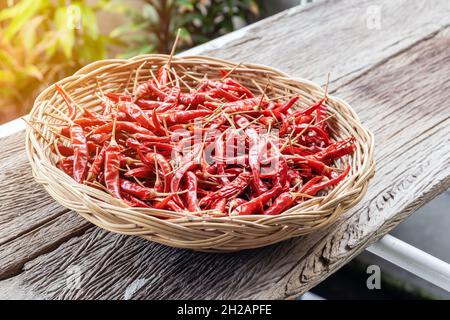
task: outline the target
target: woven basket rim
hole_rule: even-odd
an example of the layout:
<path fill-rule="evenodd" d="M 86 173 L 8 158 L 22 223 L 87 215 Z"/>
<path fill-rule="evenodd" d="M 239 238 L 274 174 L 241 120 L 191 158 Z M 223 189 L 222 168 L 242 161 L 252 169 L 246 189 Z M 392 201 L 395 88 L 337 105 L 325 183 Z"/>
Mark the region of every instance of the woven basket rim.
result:
<path fill-rule="evenodd" d="M 113 197 L 105 193 L 105 199 L 111 198 L 109 202 L 99 200 L 80 190 L 88 190 L 92 193 L 100 191 L 92 187 L 79 184 L 57 168 L 53 166 L 59 173 L 53 171 L 51 162 L 45 155 L 43 141 L 36 132 L 36 128 L 27 127 L 26 136 L 26 151 L 31 164 L 34 177 L 62 205 L 79 212 L 84 217 L 95 224 L 112 231 L 129 234 L 128 230 L 135 232 L 135 225 L 144 225 L 148 230 L 158 224 L 162 228 L 176 229 L 183 233 L 188 229 L 202 229 L 203 238 L 207 239 L 207 229 L 230 224 L 230 229 L 240 233 L 238 226 L 242 227 L 242 233 L 248 227 L 254 231 L 263 233 L 269 229 L 273 231 L 276 226 L 283 232 L 283 220 L 288 221 L 288 226 L 299 216 L 305 217 L 319 215 L 321 211 L 342 211 L 352 206 L 362 198 L 375 171 L 374 153 L 374 138 L 372 133 L 362 125 L 356 113 L 348 103 L 338 97 L 329 94 L 327 102 L 345 110 L 345 115 L 336 115 L 351 123 L 345 125 L 357 127 L 359 133 L 364 136 L 364 143 L 360 142 L 361 154 L 357 157 L 362 158 L 357 169 L 353 167 L 356 161 L 353 157 L 352 173 L 328 194 L 312 199 L 294 207 L 276 216 L 259 215 L 217 217 L 211 216 L 197 216 L 190 213 L 176 213 L 169 211 L 173 218 L 165 220 L 158 217 L 164 210 L 156 210 L 152 208 L 134 208 L 117 206 Z M 114 74 L 115 70 L 135 69 L 145 61 L 167 61 L 169 56 L 158 54 L 146 54 L 127 59 L 112 59 L 100 60 L 87 65 L 72 75 L 57 82 L 60 86 L 65 86 L 67 90 L 84 88 L 79 84 L 103 74 Z M 239 65 L 237 72 L 265 73 L 280 82 L 284 81 L 299 88 L 304 87 L 317 93 L 325 92 L 320 86 L 309 80 L 297 77 L 292 77 L 277 69 L 260 64 L 246 63 L 235 63 L 227 60 L 198 55 L 180 57 L 174 56 L 172 62 L 173 67 L 185 63 L 190 65 L 201 64 L 206 65 L 223 64 L 229 66 Z M 43 104 L 52 104 L 52 99 L 58 101 L 53 85 L 42 91 L 36 99 L 30 114 L 30 119 L 43 118 Z M 342 199 L 353 199 L 355 203 L 341 206 L 335 195 L 341 193 Z M 83 204 L 67 202 L 60 198 L 62 194 L 79 199 Z M 112 211 L 111 217 L 119 217 L 115 223 L 106 220 L 103 211 Z M 143 232 L 142 237 L 164 243 L 160 238 L 155 240 L 151 232 Z M 323 224 L 328 225 L 336 217 L 332 213 L 323 219 Z M 203 250 L 200 239 L 199 249 L 192 245 L 179 245 L 179 247 L 187 247 Z M 103 215 L 100 219 L 92 210 L 101 210 Z M 55 176 L 57 181 L 49 181 L 49 176 Z M 178 246 L 172 239 L 168 245 Z M 221 247 L 207 246 L 215 250 Z M 225 236 L 221 243 L 223 244 L 227 241 Z M 323 226 L 319 218 L 318 225 Z M 56 107 L 62 108 L 60 102 Z M 92 207 L 88 209 L 87 202 Z M 59 187 L 68 189 L 63 191 Z"/>

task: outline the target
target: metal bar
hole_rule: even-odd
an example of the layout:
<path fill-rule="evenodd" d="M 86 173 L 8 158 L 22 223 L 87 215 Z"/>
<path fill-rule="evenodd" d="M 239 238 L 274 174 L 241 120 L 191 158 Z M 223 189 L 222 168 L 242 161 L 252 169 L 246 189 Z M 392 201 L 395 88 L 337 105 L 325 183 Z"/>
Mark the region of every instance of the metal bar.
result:
<path fill-rule="evenodd" d="M 368 248 L 366 250 L 392 263 L 431 283 L 441 288 L 450 292 L 450 264 L 447 263 L 425 252 L 394 237 L 390 235 L 385 235 L 382 239 Z"/>
<path fill-rule="evenodd" d="M 322 297 L 311 292 L 307 292 L 298 298 L 300 299 L 298 300 L 326 300 L 326 299 Z"/>

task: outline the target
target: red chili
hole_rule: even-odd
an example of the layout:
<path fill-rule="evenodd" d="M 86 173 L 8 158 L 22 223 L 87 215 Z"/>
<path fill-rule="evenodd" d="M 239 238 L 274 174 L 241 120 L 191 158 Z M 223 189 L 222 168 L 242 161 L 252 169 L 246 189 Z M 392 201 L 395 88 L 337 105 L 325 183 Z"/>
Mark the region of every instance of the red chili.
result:
<path fill-rule="evenodd" d="M 171 174 L 172 168 L 170 164 L 162 155 L 151 152 L 146 154 L 141 150 L 143 149 L 138 149 L 138 153 L 141 160 L 145 165 L 153 167 L 155 166 L 155 160 L 157 165 L 163 176 L 164 186 L 164 192 L 169 192 L 171 180 Z"/>
<path fill-rule="evenodd" d="M 73 156 L 69 156 L 71 157 L 64 158 L 58 161 L 57 163 L 57 167 L 64 171 L 67 174 L 72 177 L 73 177 L 73 165 L 74 161 L 73 160 Z"/>
<path fill-rule="evenodd" d="M 153 175 L 153 172 L 152 167 L 150 167 L 146 165 L 144 165 L 130 170 L 125 173 L 125 177 L 145 178 L 147 178 Z"/>
<path fill-rule="evenodd" d="M 223 198 L 229 199 L 238 196 L 247 187 L 250 182 L 252 178 L 252 174 L 248 172 L 243 172 L 237 176 L 230 184 L 223 186 L 220 190 L 216 191 L 201 199 L 200 204 L 202 206 L 209 206 L 210 204 L 218 199 Z"/>
<path fill-rule="evenodd" d="M 327 161 L 337 159 L 354 152 L 356 148 L 354 144 L 354 137 L 350 137 L 341 141 L 336 142 L 314 155 L 315 158 L 321 161 Z"/>
<path fill-rule="evenodd" d="M 224 83 L 234 87 L 234 89 L 246 95 L 247 98 L 254 98 L 254 95 L 249 89 L 238 82 L 230 78 L 225 78 L 223 81 Z"/>
<path fill-rule="evenodd" d="M 144 110 L 152 110 L 165 105 L 164 102 L 159 101 L 142 99 L 138 99 L 135 103 Z"/>
<path fill-rule="evenodd" d="M 107 97 L 111 100 L 115 102 L 124 101 L 132 101 L 132 100 L 131 96 L 128 95 L 111 92 L 108 92 L 104 95 Z"/>
<path fill-rule="evenodd" d="M 226 209 L 227 199 L 223 198 L 216 201 L 216 202 L 212 204 L 211 209 L 214 210 L 215 210 L 221 213 L 225 213 L 226 211 Z"/>
<path fill-rule="evenodd" d="M 73 147 L 74 159 L 73 173 L 73 177 L 78 183 L 82 183 L 86 176 L 87 172 L 87 168 L 89 156 L 89 152 L 86 138 L 82 127 L 73 123 L 70 127 L 72 147 Z"/>
<path fill-rule="evenodd" d="M 262 107 L 266 105 L 267 103 L 263 101 L 261 104 L 261 99 L 262 98 L 259 97 L 255 98 L 250 98 L 237 101 L 233 102 L 230 102 L 223 104 L 222 110 L 227 113 L 233 113 L 243 111 L 254 111 L 258 109 L 258 106 Z"/>
<path fill-rule="evenodd" d="M 168 125 L 183 123 L 187 123 L 197 118 L 204 117 L 210 115 L 212 112 L 209 110 L 192 110 L 188 111 L 179 111 L 170 113 L 166 118 Z"/>
<path fill-rule="evenodd" d="M 284 104 L 278 108 L 276 110 L 280 112 L 285 114 L 298 100 L 299 98 L 300 97 L 296 96 L 292 98 Z"/>
<path fill-rule="evenodd" d="M 223 98 L 228 101 L 231 102 L 237 101 L 240 100 L 240 97 L 235 95 L 232 93 L 221 88 L 216 88 L 210 91 L 210 95 L 214 98 L 219 98 L 217 99 Z"/>
<path fill-rule="evenodd" d="M 79 119 L 75 119 L 74 122 L 84 128 L 89 127 L 101 125 L 105 124 L 106 120 L 102 120 L 97 118 L 77 118 Z"/>
<path fill-rule="evenodd" d="M 120 186 L 122 190 L 136 197 L 141 200 L 150 200 L 159 196 L 160 194 L 155 189 L 151 188 L 144 187 L 138 184 L 125 179 L 120 179 Z"/>
<path fill-rule="evenodd" d="M 152 135 L 154 134 L 150 131 L 140 126 L 139 126 L 132 122 L 121 121 L 117 121 L 116 128 L 116 132 L 124 131 L 130 133 L 139 133 L 148 135 Z M 95 130 L 91 131 L 90 135 L 92 135 L 100 133 L 102 134 L 107 133 L 111 133 L 113 128 L 113 123 L 112 121 L 108 123 L 96 128 Z"/>
<path fill-rule="evenodd" d="M 67 157 L 72 156 L 73 154 L 73 148 L 65 145 L 59 142 L 58 142 L 56 147 L 58 151 L 62 156 Z"/>
<path fill-rule="evenodd" d="M 154 109 L 152 113 L 152 123 L 154 128 L 154 132 L 159 135 L 166 135 L 166 131 L 164 127 L 161 124 L 159 119 L 158 118 L 156 111 L 156 109 Z"/>
<path fill-rule="evenodd" d="M 263 213 L 266 215 L 277 215 L 281 213 L 287 208 L 291 207 L 295 202 L 296 200 L 296 196 L 291 192 L 285 192 L 281 194 L 274 200 L 274 201 L 272 205 Z"/>
<path fill-rule="evenodd" d="M 323 189 L 327 188 L 327 187 L 335 185 L 339 183 L 349 174 L 351 167 L 349 166 L 348 165 L 344 172 L 340 175 L 327 181 L 314 185 L 305 190 L 305 193 L 310 195 L 313 196 Z"/>
<path fill-rule="evenodd" d="M 105 153 L 104 177 L 105 181 L 105 185 L 110 194 L 114 197 L 118 199 L 122 199 L 120 189 L 120 176 L 119 174 L 121 154 L 119 145 L 113 140 L 107 147 Z"/>
<path fill-rule="evenodd" d="M 171 194 L 167 196 L 164 199 L 159 202 L 157 202 L 154 206 L 155 209 L 163 209 L 168 205 L 169 201 L 171 201 L 174 195 L 175 194 Z"/>
<path fill-rule="evenodd" d="M 158 69 L 157 79 L 160 86 L 164 86 L 167 84 L 168 80 L 168 70 L 166 64 Z"/>
<path fill-rule="evenodd" d="M 55 89 L 59 92 L 66 104 L 68 108 L 68 116 L 71 120 L 75 119 L 77 112 L 77 104 L 73 101 L 65 90 L 65 89 L 61 87 L 57 84 L 55 84 Z"/>
<path fill-rule="evenodd" d="M 328 145 L 332 143 L 327 133 L 320 127 L 312 125 L 306 124 L 302 124 L 291 127 L 293 132 L 294 132 L 294 136 L 302 132 L 306 132 L 311 131 L 315 132 L 318 138 L 325 142 L 327 146 Z"/>
<path fill-rule="evenodd" d="M 189 190 L 186 194 L 186 201 L 188 210 L 192 212 L 201 211 L 200 207 L 198 203 L 197 192 L 198 187 L 197 183 L 197 179 L 196 175 L 192 172 L 187 172 L 186 175 L 186 190 Z"/>
<path fill-rule="evenodd" d="M 140 207 L 149 208 L 150 206 L 145 202 L 125 192 L 122 192 L 121 195 L 122 200 L 127 204 L 132 207 Z"/>
<path fill-rule="evenodd" d="M 147 129 L 152 130 L 154 129 L 149 119 L 140 107 L 133 103 L 129 102 L 120 102 L 118 105 L 118 109 L 126 114 L 137 123 L 141 125 L 143 127 Z"/>
<path fill-rule="evenodd" d="M 171 138 L 167 136 L 160 136 L 144 134 L 136 133 L 135 135 L 134 133 L 134 138 L 141 141 L 154 142 L 170 142 L 171 140 Z"/>
<path fill-rule="evenodd" d="M 87 181 L 93 181 L 99 174 L 102 171 L 104 164 L 105 155 L 107 147 L 104 146 L 95 158 L 89 169 L 87 176 Z"/>
<path fill-rule="evenodd" d="M 282 188 L 278 185 L 273 188 L 263 193 L 257 197 L 245 203 L 240 205 L 234 209 L 231 215 L 249 215 L 258 214 L 264 211 L 264 205 L 271 199 L 279 193 Z"/>

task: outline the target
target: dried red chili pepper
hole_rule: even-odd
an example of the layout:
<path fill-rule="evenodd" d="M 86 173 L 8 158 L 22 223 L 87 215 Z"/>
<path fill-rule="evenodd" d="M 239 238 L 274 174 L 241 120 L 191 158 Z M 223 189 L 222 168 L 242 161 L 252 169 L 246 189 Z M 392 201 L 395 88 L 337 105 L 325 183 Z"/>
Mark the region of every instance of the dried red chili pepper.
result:
<path fill-rule="evenodd" d="M 201 211 L 200 207 L 198 203 L 197 192 L 198 185 L 197 184 L 197 179 L 196 175 L 192 172 L 187 172 L 186 175 L 186 189 L 188 192 L 186 193 L 186 197 L 187 209 L 192 212 Z"/>
<path fill-rule="evenodd" d="M 131 102 L 122 102 L 118 103 L 118 110 L 119 110 L 125 113 L 132 119 L 137 123 L 143 127 L 150 130 L 154 130 L 154 128 L 146 114 L 143 111 L 140 107 L 135 104 Z"/>
<path fill-rule="evenodd" d="M 78 183 L 82 183 L 86 176 L 87 172 L 87 168 L 89 156 L 89 152 L 86 138 L 82 127 L 73 123 L 70 127 L 71 137 L 71 141 L 73 149 L 74 158 L 73 173 L 73 177 Z"/>
<path fill-rule="evenodd" d="M 147 178 L 153 175 L 153 168 L 146 165 L 145 165 L 130 170 L 125 173 L 125 177 L 145 178 Z"/>
<path fill-rule="evenodd" d="M 284 104 L 278 108 L 276 110 L 281 113 L 285 113 L 298 101 L 299 97 L 297 96 L 296 96 L 292 98 Z"/>
<path fill-rule="evenodd" d="M 317 184 L 314 185 L 306 189 L 304 193 L 308 194 L 312 196 L 316 195 L 318 192 L 330 186 L 333 186 L 337 184 L 343 180 L 349 173 L 351 168 L 350 166 L 347 166 L 343 173 L 334 178 L 332 178 L 327 181 Z"/>
<path fill-rule="evenodd" d="M 243 172 L 237 176 L 230 184 L 224 186 L 219 190 L 215 192 L 208 195 L 200 200 L 200 206 L 209 206 L 211 202 L 215 201 L 218 199 L 223 198 L 230 199 L 237 196 L 247 187 L 250 182 L 252 178 L 252 174 L 248 172 Z"/>
<path fill-rule="evenodd" d="M 139 207 L 150 208 L 150 205 L 149 205 L 145 202 L 125 192 L 122 192 L 121 195 L 121 199 L 130 206 L 133 207 Z"/>
<path fill-rule="evenodd" d="M 104 146 L 95 158 L 95 159 L 92 163 L 87 175 L 87 181 L 93 181 L 98 175 L 102 170 L 103 168 L 106 150 L 108 148 Z"/>
<path fill-rule="evenodd" d="M 118 199 L 122 199 L 120 189 L 120 172 L 119 172 L 121 156 L 120 149 L 119 145 L 113 140 L 107 147 L 105 151 L 104 170 L 104 175 L 105 185 L 110 194 L 114 197 Z"/>
<path fill-rule="evenodd" d="M 223 79 L 215 81 L 204 78 L 195 89 L 180 86 L 184 81 L 165 66 L 159 68 L 157 76 L 137 86 L 133 94 L 113 92 L 106 93 L 107 100 L 90 110 L 79 107 L 62 88 L 56 87 L 67 105 L 69 124 L 60 128 L 60 134 L 71 139 L 71 144 L 56 143 L 53 147 L 56 153 L 64 158 L 57 161 L 57 166 L 80 182 L 95 181 L 104 185 L 110 194 L 131 206 L 173 210 L 179 212 L 191 211 L 202 215 L 201 209 L 207 209 L 217 215 L 279 214 L 299 202 L 341 182 L 349 174 L 350 166 L 342 173 L 332 165 L 334 161 L 354 152 L 356 148 L 353 137 L 334 143 L 328 130 L 326 96 L 308 108 L 294 111 L 293 107 L 300 97 L 294 96 L 283 102 L 283 97 L 274 99 L 268 98 L 267 85 L 262 95 L 258 96 L 242 84 L 230 77 L 230 71 L 221 70 Z M 272 141 L 272 135 L 278 132 L 280 140 Z M 182 189 L 186 189 L 188 193 L 179 194 Z M 276 160 L 279 165 L 271 168 Z M 82 111 L 77 119 L 77 110 Z"/>
<path fill-rule="evenodd" d="M 138 125 L 136 123 L 124 121 L 117 121 L 116 128 L 116 132 L 125 131 L 125 132 L 134 134 L 137 133 L 148 135 L 153 135 L 152 131 L 145 129 L 145 128 Z M 109 122 L 109 123 L 103 125 L 96 128 L 95 130 L 91 131 L 90 135 L 100 134 L 111 133 L 113 128 L 113 122 Z"/>
<path fill-rule="evenodd" d="M 236 207 L 232 212 L 231 215 L 248 215 L 259 214 L 264 211 L 264 205 L 277 194 L 281 191 L 282 187 L 277 185 L 273 188 L 265 192 L 253 199 Z"/>
<path fill-rule="evenodd" d="M 57 162 L 57 167 L 59 168 L 67 174 L 72 177 L 73 177 L 73 165 L 74 161 L 73 160 L 73 156 L 68 156 L 70 157 L 64 158 L 62 159 Z"/>
<path fill-rule="evenodd" d="M 120 186 L 121 190 L 125 191 L 125 192 L 134 196 L 141 200 L 151 200 L 157 197 L 162 195 L 167 196 L 158 192 L 153 188 L 150 188 L 144 187 L 138 184 L 125 179 L 120 179 Z"/>
<path fill-rule="evenodd" d="M 212 204 L 211 209 L 221 213 L 225 213 L 226 211 L 226 209 L 227 199 L 223 198 L 216 201 L 216 202 Z"/>
<path fill-rule="evenodd" d="M 68 118 L 72 120 L 74 120 L 76 116 L 78 107 L 77 105 L 70 97 L 63 87 L 61 87 L 57 84 L 55 84 L 55 89 L 59 92 L 66 104 L 68 108 Z"/>

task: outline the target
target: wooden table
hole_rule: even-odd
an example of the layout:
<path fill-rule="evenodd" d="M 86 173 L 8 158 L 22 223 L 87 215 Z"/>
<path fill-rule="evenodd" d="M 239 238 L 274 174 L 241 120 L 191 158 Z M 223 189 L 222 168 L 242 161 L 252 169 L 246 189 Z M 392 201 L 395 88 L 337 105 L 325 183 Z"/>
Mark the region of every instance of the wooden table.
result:
<path fill-rule="evenodd" d="M 292 75 L 323 83 L 326 73 L 331 71 L 333 93 L 347 100 L 359 114 L 363 123 L 376 134 L 377 173 L 364 200 L 327 229 L 317 233 L 260 249 L 230 254 L 210 254 L 170 248 L 133 237 L 109 233 L 91 225 L 74 213 L 59 206 L 33 180 L 24 151 L 24 131 L 0 139 L 0 280 L 0 297 L 23 297 L 53 299 L 79 299 L 98 298 L 125 299 L 258 298 L 279 299 L 296 297 L 323 280 L 393 228 L 418 208 L 450 186 L 450 4 L 448 0 L 422 1 L 401 0 L 355 1 L 334 0 L 289 10 L 191 51 L 233 60 L 271 65 Z M 81 274 L 80 288 L 68 285 L 67 280 L 73 272 Z"/>

